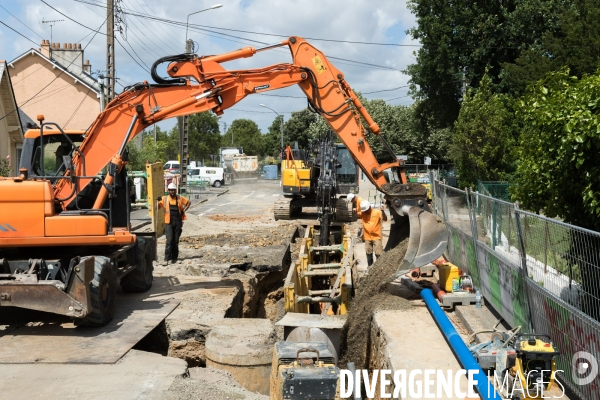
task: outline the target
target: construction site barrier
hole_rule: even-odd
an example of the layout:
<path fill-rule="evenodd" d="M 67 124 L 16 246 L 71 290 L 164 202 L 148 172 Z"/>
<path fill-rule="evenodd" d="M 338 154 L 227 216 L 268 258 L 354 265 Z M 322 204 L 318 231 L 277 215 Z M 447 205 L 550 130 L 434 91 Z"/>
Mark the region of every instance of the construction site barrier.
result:
<path fill-rule="evenodd" d="M 519 209 L 518 205 L 474 191 L 456 189 L 440 181 L 435 171 L 431 171 L 433 212 L 446 224 L 450 239 L 446 253 L 450 261 L 472 276 L 474 286 L 480 289 L 489 306 L 493 307 L 511 327 L 521 326 L 523 332 L 549 334 L 560 353 L 555 359 L 560 381 L 583 399 L 600 399 L 600 380 L 598 364 L 600 355 L 600 233 L 592 231 Z M 589 366 L 585 371 L 577 369 L 583 362 Z"/>

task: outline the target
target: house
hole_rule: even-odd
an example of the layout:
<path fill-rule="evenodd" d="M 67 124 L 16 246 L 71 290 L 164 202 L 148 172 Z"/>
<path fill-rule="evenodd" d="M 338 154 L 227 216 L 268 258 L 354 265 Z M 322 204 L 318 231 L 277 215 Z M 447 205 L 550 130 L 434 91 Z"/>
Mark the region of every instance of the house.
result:
<path fill-rule="evenodd" d="M 9 175 L 15 176 L 17 171 L 23 142 L 24 124 L 31 120 L 18 109 L 11 83 L 11 80 L 7 69 L 7 65 L 4 60 L 0 60 L 0 158 L 5 160 L 9 156 L 11 170 Z"/>
<path fill-rule="evenodd" d="M 46 122 L 54 122 L 64 129 L 85 130 L 90 126 L 100 111 L 100 90 L 97 81 L 91 74 L 91 66 L 87 60 L 84 64 L 84 52 L 80 44 L 70 44 L 64 43 L 62 47 L 57 43 L 51 43 L 47 40 L 43 40 L 40 48 L 29 50 L 8 63 L 8 68 L 17 104 L 24 113 L 32 117 L 43 114 Z"/>

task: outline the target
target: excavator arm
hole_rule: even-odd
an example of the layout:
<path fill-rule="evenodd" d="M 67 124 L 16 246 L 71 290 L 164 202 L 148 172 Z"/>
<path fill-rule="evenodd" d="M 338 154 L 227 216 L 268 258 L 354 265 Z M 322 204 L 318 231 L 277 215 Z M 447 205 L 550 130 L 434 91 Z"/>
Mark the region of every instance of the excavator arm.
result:
<path fill-rule="evenodd" d="M 291 37 L 277 44 L 260 48 L 249 47 L 220 55 L 199 57 L 187 54 L 159 59 L 153 67 L 152 74 L 158 86 L 144 82 L 133 86 L 114 99 L 98 117 L 86 133 L 86 137 L 73 159 L 74 173 L 82 178 L 76 180 L 62 179 L 55 185 L 55 198 L 62 199 L 63 209 L 74 199 L 74 194 L 84 188 L 108 163 L 113 164 L 94 205 L 95 210 L 101 208 L 107 197 L 116 172 L 125 164 L 122 159 L 127 143 L 145 128 L 164 119 L 208 111 L 219 115 L 249 95 L 279 89 L 297 84 L 306 95 L 311 107 L 324 118 L 341 140 L 369 180 L 385 195 L 391 209 L 398 215 L 408 215 L 411 222 L 411 243 L 404 266 L 408 267 L 419 262 L 427 263 L 440 256 L 447 242 L 445 229 L 438 224 L 434 216 L 426 211 L 426 190 L 422 185 L 407 182 L 402 161 L 397 159 L 381 135 L 379 127 L 370 116 L 339 70 L 317 49 L 300 37 Z M 283 46 L 290 48 L 293 62 L 272 65 L 264 68 L 244 70 L 226 70 L 221 63 L 252 56 L 259 52 Z M 360 118 L 365 121 L 370 133 L 380 138 L 390 155 L 391 162 L 379 164 L 366 139 L 367 133 Z M 169 79 L 157 76 L 156 66 L 168 62 Z M 386 169 L 392 173 L 383 174 Z"/>

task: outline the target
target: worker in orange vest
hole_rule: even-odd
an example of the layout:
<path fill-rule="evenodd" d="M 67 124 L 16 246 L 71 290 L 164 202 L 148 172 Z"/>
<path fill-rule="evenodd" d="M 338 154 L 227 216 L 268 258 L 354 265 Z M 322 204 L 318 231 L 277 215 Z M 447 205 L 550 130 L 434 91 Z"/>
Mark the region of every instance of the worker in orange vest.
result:
<path fill-rule="evenodd" d="M 159 208 L 165 208 L 165 234 L 166 238 L 165 253 L 165 257 L 163 265 L 167 265 L 169 260 L 176 264 L 178 256 L 178 243 L 182 232 L 183 222 L 186 218 L 185 213 L 191 204 L 185 197 L 177 195 L 177 186 L 173 183 L 168 184 L 168 196 L 164 196 L 158 203 Z M 166 206 L 168 203 L 168 209 Z"/>
<path fill-rule="evenodd" d="M 384 210 L 384 206 L 379 209 L 373 209 L 369 201 L 364 199 L 360 204 L 360 209 L 361 213 L 360 218 L 362 222 L 364 239 L 365 241 L 365 249 L 367 257 L 368 266 L 373 265 L 373 253 L 375 253 L 376 259 L 379 259 L 383 251 L 382 240 L 382 221 L 387 221 L 387 216 Z"/>
<path fill-rule="evenodd" d="M 346 200 L 352 203 L 352 209 L 358 218 L 360 218 L 360 213 L 361 215 L 360 209 L 360 205 L 363 199 L 361 197 L 357 196 L 353 193 L 349 193 L 347 196 Z"/>

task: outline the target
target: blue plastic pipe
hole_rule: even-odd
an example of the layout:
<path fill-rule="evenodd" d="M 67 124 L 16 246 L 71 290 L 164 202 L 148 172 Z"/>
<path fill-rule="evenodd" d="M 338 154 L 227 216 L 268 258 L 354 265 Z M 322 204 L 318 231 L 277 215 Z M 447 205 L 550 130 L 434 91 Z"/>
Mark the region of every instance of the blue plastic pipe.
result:
<path fill-rule="evenodd" d="M 430 289 L 423 289 L 420 294 L 445 337 L 457 356 L 463 368 L 468 371 L 473 370 L 475 371 L 473 379 L 477 381 L 476 389 L 483 400 L 501 400 L 502 398 L 497 392 L 493 384 L 488 378 L 487 374 L 483 371 L 469 350 L 456 330 L 439 305 Z"/>

